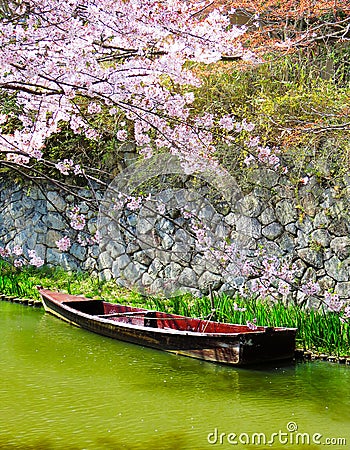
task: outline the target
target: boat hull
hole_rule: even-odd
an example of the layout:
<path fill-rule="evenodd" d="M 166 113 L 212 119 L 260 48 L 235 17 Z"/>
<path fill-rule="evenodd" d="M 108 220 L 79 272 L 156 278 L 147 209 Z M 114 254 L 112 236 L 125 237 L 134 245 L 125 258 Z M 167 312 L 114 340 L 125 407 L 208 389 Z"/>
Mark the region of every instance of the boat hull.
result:
<path fill-rule="evenodd" d="M 207 361 L 232 365 L 260 364 L 273 361 L 293 359 L 294 355 L 296 330 L 284 328 L 273 329 L 262 327 L 257 331 L 248 331 L 245 326 L 230 325 L 236 332 L 228 332 L 229 326 L 215 322 L 209 322 L 191 318 L 118 305 L 105 302 L 95 301 L 73 296 L 41 290 L 44 306 L 46 311 L 74 325 L 107 337 Z M 100 313 L 105 311 L 101 308 L 101 304 L 123 308 L 124 312 L 114 314 L 96 314 L 96 308 L 100 308 Z M 202 327 L 202 331 L 193 331 L 195 327 Z M 220 330 L 222 326 L 225 332 L 207 332 Z M 238 332 L 241 328 L 245 332 Z M 95 311 L 92 315 L 90 309 Z"/>

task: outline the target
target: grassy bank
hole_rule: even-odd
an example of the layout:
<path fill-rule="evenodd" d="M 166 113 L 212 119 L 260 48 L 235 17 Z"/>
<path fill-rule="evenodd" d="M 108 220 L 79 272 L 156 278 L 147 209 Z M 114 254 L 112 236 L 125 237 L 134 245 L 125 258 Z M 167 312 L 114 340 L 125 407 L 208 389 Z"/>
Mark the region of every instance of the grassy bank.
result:
<path fill-rule="evenodd" d="M 73 294 L 83 294 L 88 297 L 102 298 L 121 303 L 136 305 L 168 312 L 196 317 L 206 317 L 210 315 L 212 308 L 210 299 L 206 297 L 197 298 L 187 295 L 166 299 L 154 297 L 145 297 L 133 292 L 120 288 L 113 281 L 103 282 L 82 273 L 68 273 L 58 269 L 44 268 L 38 269 L 26 268 L 19 271 L 5 263 L 0 263 L 0 294 L 35 299 L 40 299 L 35 285 L 39 284 L 49 289 L 64 291 Z M 258 325 L 298 327 L 297 342 L 298 348 L 315 352 L 339 356 L 350 354 L 350 327 L 348 323 L 342 323 L 338 315 L 334 313 L 322 311 L 306 310 L 293 304 L 287 306 L 281 303 L 275 303 L 263 302 L 253 298 L 244 299 L 238 296 L 230 297 L 224 295 L 214 298 L 217 321 L 245 324 L 247 321 L 254 322 Z"/>
<path fill-rule="evenodd" d="M 279 148 L 281 157 L 293 176 L 297 177 L 304 173 L 315 175 L 324 182 L 340 180 L 348 171 L 350 158 L 349 119 L 348 99 L 350 94 L 349 65 L 343 62 L 349 58 L 349 47 L 339 45 L 329 49 L 322 47 L 300 51 L 282 56 L 274 54 L 266 55 L 263 63 L 256 65 L 244 65 L 236 63 L 220 63 L 195 67 L 194 69 L 203 82 L 196 92 L 195 110 L 221 114 L 231 114 L 238 120 L 246 119 L 255 123 L 256 127 L 254 133 L 259 136 L 263 145 Z M 242 150 L 243 143 L 246 138 L 243 136 L 242 142 L 229 146 L 217 147 L 217 155 L 222 163 L 231 173 L 243 176 L 248 169 L 241 170 L 242 162 L 246 155 Z M 327 66 L 332 68 L 328 73 Z"/>

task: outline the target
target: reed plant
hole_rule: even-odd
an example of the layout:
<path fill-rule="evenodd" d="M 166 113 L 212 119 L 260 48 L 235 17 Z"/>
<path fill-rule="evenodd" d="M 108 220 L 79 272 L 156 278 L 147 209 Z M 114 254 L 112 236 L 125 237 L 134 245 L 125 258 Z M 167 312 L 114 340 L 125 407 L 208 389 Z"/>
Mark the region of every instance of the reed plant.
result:
<path fill-rule="evenodd" d="M 38 294 L 30 279 L 27 274 L 20 271 L 4 261 L 0 261 L 0 293 L 4 295 L 9 296 L 24 298 L 25 297 L 34 298 L 38 298 Z"/>
<path fill-rule="evenodd" d="M 175 297 L 171 299 L 148 298 L 142 303 L 136 300 L 133 304 L 142 304 L 146 307 L 178 314 L 206 318 L 211 317 L 221 322 L 244 324 L 249 322 L 264 326 L 297 328 L 297 347 L 302 349 L 331 355 L 342 356 L 350 354 L 350 326 L 348 322 L 343 322 L 337 313 L 320 310 L 307 309 L 293 303 L 287 305 L 281 302 L 264 301 L 255 297 L 243 298 L 238 295 L 233 296 L 222 295 L 214 299 L 214 315 L 212 307 L 212 301 L 209 297 L 195 298 L 187 295 Z"/>
<path fill-rule="evenodd" d="M 28 266 L 17 269 L 5 261 L 0 261 L 0 293 L 5 295 L 31 299 L 39 299 L 39 294 L 36 286 L 41 285 L 48 289 L 63 291 L 72 294 L 83 294 L 88 297 L 100 298 L 102 296 L 110 296 L 114 299 L 124 295 L 126 298 L 128 293 L 113 282 L 102 282 L 97 277 L 93 277 L 84 272 L 67 272 L 62 269 L 45 266 L 38 268 Z"/>

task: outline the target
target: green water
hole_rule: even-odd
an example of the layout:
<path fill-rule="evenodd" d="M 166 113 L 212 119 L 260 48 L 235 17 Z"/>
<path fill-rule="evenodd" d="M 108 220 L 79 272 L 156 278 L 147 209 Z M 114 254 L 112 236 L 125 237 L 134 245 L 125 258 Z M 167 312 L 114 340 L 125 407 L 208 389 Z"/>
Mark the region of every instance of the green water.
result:
<path fill-rule="evenodd" d="M 73 327 L 37 309 L 0 301 L 0 449 L 110 449 L 156 449 L 165 450 L 172 449 L 191 450 L 240 448 L 311 449 L 324 448 L 327 438 L 346 438 L 347 446 L 342 441 L 325 447 L 336 449 L 350 448 L 350 367 L 321 362 L 303 363 L 253 370 L 229 368 L 119 342 Z M 256 440 L 252 443 L 253 433 L 264 433 L 268 442 L 279 430 L 287 436 L 276 437 L 271 444 Z M 308 433 L 310 444 L 300 439 L 295 445 L 296 433 Z M 299 430 L 287 432 L 287 423 L 290 429 L 296 424 Z M 323 434 L 313 443 L 312 438 L 315 433 Z"/>

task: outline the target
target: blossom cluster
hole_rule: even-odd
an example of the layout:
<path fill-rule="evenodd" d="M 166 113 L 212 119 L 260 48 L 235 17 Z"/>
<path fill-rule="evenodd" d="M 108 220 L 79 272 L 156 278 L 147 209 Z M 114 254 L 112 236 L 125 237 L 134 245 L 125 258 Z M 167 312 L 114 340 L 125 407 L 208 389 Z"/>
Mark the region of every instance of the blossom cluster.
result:
<path fill-rule="evenodd" d="M 245 157 L 244 163 L 248 166 L 252 164 L 257 162 L 264 165 L 267 165 L 275 169 L 277 169 L 280 165 L 280 159 L 278 155 L 279 151 L 277 148 L 272 149 L 268 146 L 263 146 L 259 145 L 259 137 L 255 136 L 249 140 L 246 144 L 249 150 L 249 154 Z"/>
<path fill-rule="evenodd" d="M 62 174 L 67 176 L 68 175 L 72 173 L 75 175 L 79 175 L 82 174 L 82 170 L 79 164 L 74 164 L 74 163 L 72 159 L 65 159 L 62 161 L 58 161 L 55 165 L 56 169 Z"/>
<path fill-rule="evenodd" d="M 113 209 L 116 211 L 120 211 L 125 208 L 131 211 L 136 211 L 140 209 L 143 204 L 147 201 L 151 200 L 152 197 L 150 193 L 146 196 L 141 195 L 136 197 L 137 196 L 127 195 L 120 192 L 113 201 Z M 158 213 L 162 211 L 163 206 L 157 206 Z M 164 207 L 165 209 L 165 204 Z"/>
<path fill-rule="evenodd" d="M 36 267 L 41 267 L 45 261 L 37 255 L 35 250 L 28 250 L 28 257 L 25 256 L 24 251 L 22 247 L 18 245 L 14 245 L 12 248 L 9 246 L 4 247 L 0 246 L 0 257 L 8 261 L 13 263 L 14 267 L 19 268 L 29 264 Z"/>
<path fill-rule="evenodd" d="M 0 147 L 4 149 L 11 164 L 28 165 L 31 159 L 40 160 L 46 139 L 59 131 L 63 121 L 76 133 L 84 133 L 89 139 L 97 139 L 100 133 L 90 125 L 91 119 L 105 108 L 113 115 L 120 110 L 129 122 L 133 122 L 134 139 L 141 153 L 147 158 L 156 151 L 163 149 L 182 156 L 188 171 L 196 170 L 199 155 L 206 157 L 208 165 L 213 163 L 213 137 L 210 131 L 212 119 L 210 113 L 190 120 L 190 106 L 194 100 L 194 94 L 187 88 L 199 86 L 200 82 L 185 64 L 186 60 L 212 64 L 223 56 L 252 56 L 240 45 L 240 38 L 245 32 L 245 28 L 232 25 L 228 14 L 215 10 L 203 15 L 199 14 L 203 6 L 201 2 L 137 0 L 128 3 L 123 0 L 82 3 L 77 0 L 66 3 L 55 0 L 43 0 L 20 12 L 13 12 L 13 17 L 0 18 L 0 58 L 2 70 L 0 80 L 1 88 L 16 90 L 18 103 L 24 108 L 19 118 L 21 125 L 13 136 L 0 133 Z M 81 175 L 81 169 L 70 160 L 54 162 L 56 167 L 62 174 Z M 115 136 L 122 142 L 129 138 L 125 125 L 121 124 Z M 237 131 L 251 129 L 253 125 L 244 122 L 235 125 Z M 82 97 L 87 98 L 86 109 L 76 99 Z M 185 86 L 184 92 L 171 88 L 176 85 Z M 6 123 L 8 117 L 1 112 L 1 123 Z M 230 128 L 230 121 L 223 119 L 222 125 Z"/>
<path fill-rule="evenodd" d="M 86 219 L 85 215 L 80 213 L 80 209 L 77 205 L 76 207 L 73 207 L 69 213 L 70 221 L 70 225 L 72 229 L 82 231 L 85 227 L 86 223 Z"/>
<path fill-rule="evenodd" d="M 59 250 L 63 252 L 66 252 L 71 246 L 71 241 L 69 237 L 67 236 L 65 236 L 60 239 L 56 241 L 56 245 Z"/>
<path fill-rule="evenodd" d="M 241 295 L 245 296 L 248 292 L 257 294 L 260 298 L 281 299 L 287 299 L 293 291 L 297 290 L 309 297 L 318 297 L 326 306 L 328 310 L 341 314 L 344 319 L 350 319 L 350 306 L 348 302 L 341 300 L 337 294 L 326 292 L 321 296 L 321 288 L 318 283 L 311 280 L 301 284 L 297 282 L 297 267 L 293 264 L 284 259 L 268 254 L 263 250 L 252 252 L 243 251 L 235 242 L 228 242 L 215 239 L 206 225 L 196 216 L 195 211 L 189 211 L 182 209 L 183 218 L 187 220 L 192 235 L 196 240 L 196 249 L 204 255 L 205 259 L 220 267 L 220 271 L 225 275 L 226 282 L 238 276 L 244 276 L 248 282 L 239 288 Z M 235 311 L 240 309 L 234 304 Z"/>
<path fill-rule="evenodd" d="M 93 236 L 89 236 L 79 233 L 77 237 L 77 242 L 83 247 L 91 246 L 94 245 L 98 245 L 100 242 L 100 236 L 98 230 Z"/>

